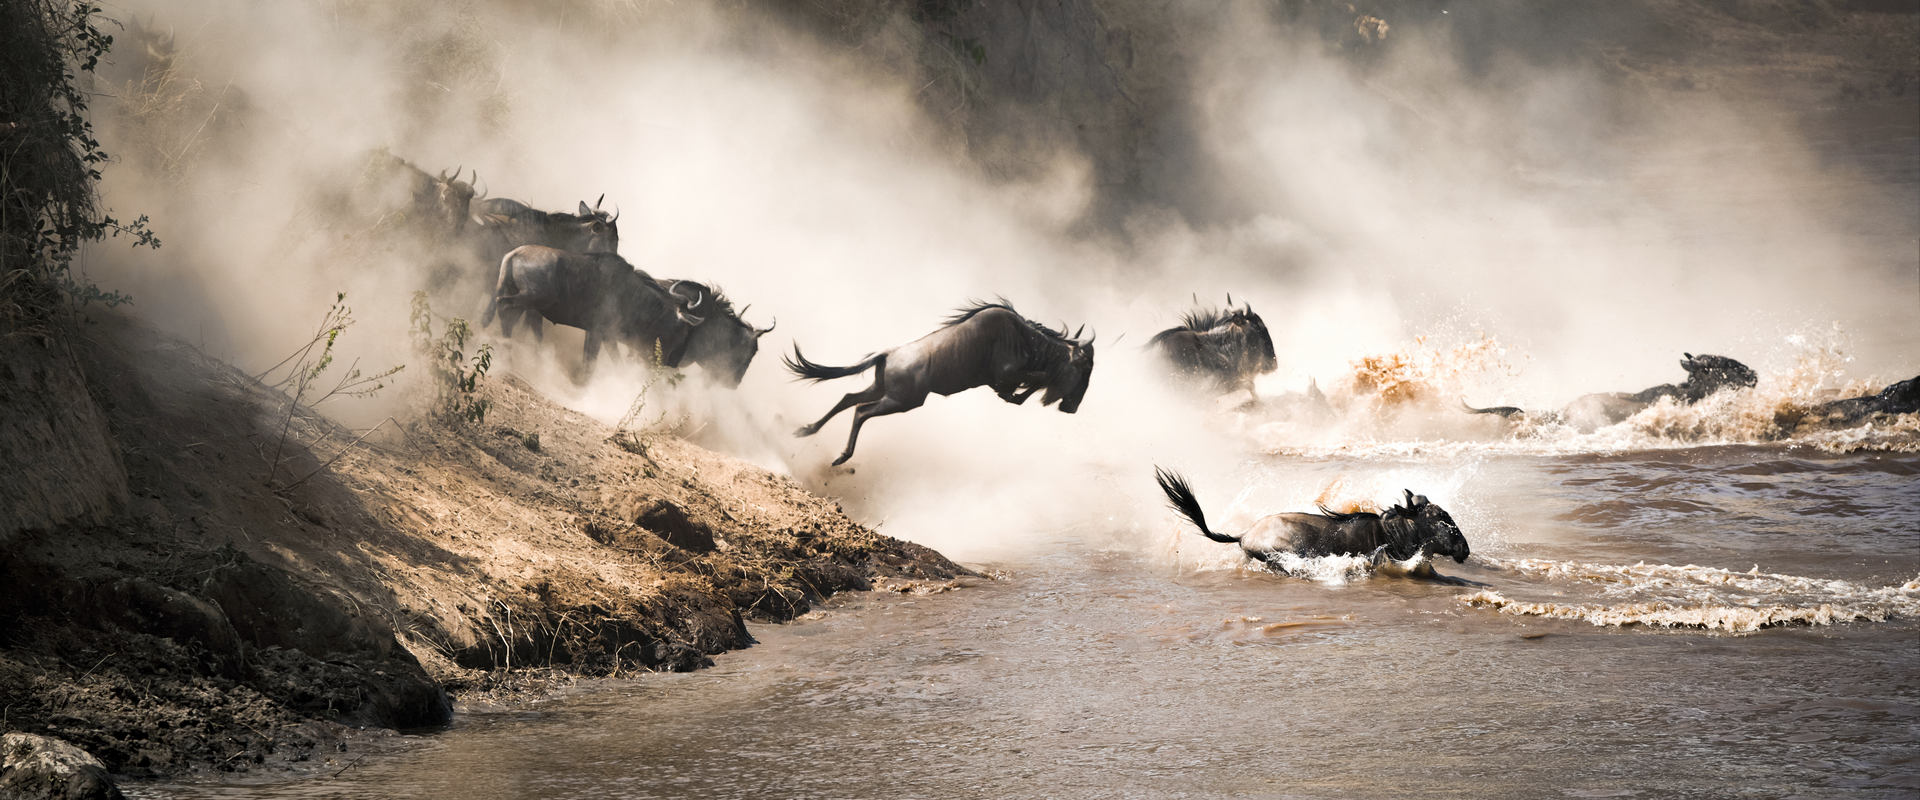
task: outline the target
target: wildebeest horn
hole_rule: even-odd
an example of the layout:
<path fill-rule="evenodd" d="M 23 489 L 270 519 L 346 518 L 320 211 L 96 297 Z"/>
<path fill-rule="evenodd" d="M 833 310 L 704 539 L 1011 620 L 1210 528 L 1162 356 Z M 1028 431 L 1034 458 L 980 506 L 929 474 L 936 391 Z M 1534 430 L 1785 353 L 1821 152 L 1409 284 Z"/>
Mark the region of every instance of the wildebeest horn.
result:
<path fill-rule="evenodd" d="M 1230 291 L 1226 293 L 1226 304 L 1230 309 L 1233 304 Z"/>
<path fill-rule="evenodd" d="M 598 211 L 605 197 L 604 193 L 596 199 L 596 203 L 594 205 L 594 210 Z"/>
<path fill-rule="evenodd" d="M 1410 489 L 1403 489 L 1405 496 L 1405 506 L 1411 511 L 1415 505 L 1414 500 L 1415 496 Z"/>
<path fill-rule="evenodd" d="M 483 187 L 479 189 L 476 199 L 484 198 L 487 194 L 486 189 Z M 472 184 L 469 185 L 475 185 L 479 184 L 477 169 L 473 172 Z"/>
<path fill-rule="evenodd" d="M 1075 332 L 1070 338 L 1077 340 L 1080 338 L 1080 334 L 1084 332 L 1085 328 L 1083 323 Z"/>
<path fill-rule="evenodd" d="M 756 337 L 765 335 L 773 330 L 777 325 L 777 316 L 772 323 L 764 329 L 755 328 Z"/>
<path fill-rule="evenodd" d="M 617 222 L 620 215 L 620 212 L 617 203 L 609 222 Z"/>

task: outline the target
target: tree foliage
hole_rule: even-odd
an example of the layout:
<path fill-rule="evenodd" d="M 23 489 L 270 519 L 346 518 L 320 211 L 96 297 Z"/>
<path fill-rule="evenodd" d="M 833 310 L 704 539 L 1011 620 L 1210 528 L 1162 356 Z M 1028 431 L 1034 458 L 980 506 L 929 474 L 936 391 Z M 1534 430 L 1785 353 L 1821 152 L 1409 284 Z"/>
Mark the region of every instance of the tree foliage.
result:
<path fill-rule="evenodd" d="M 71 264 L 84 243 L 124 234 L 133 237 L 135 246 L 159 246 L 145 215 L 125 223 L 101 210 L 96 185 L 109 158 L 94 135 L 88 115 L 89 78 L 113 43 L 100 7 L 83 0 L 0 0 L 0 331 L 35 327 L 68 303 L 101 300 L 112 304 L 126 301 L 125 296 L 75 281 Z"/>

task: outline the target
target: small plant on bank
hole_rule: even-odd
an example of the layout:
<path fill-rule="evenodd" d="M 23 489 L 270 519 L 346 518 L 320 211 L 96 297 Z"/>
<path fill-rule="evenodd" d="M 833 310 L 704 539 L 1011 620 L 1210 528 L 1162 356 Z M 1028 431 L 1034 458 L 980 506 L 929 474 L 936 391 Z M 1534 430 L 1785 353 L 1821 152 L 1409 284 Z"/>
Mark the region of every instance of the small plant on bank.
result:
<path fill-rule="evenodd" d="M 323 393 L 318 390 L 326 385 L 321 379 L 334 363 L 334 347 L 342 333 L 355 323 L 351 308 L 345 304 L 345 292 L 340 292 L 307 342 L 276 364 L 253 377 L 255 381 L 285 394 L 288 398 L 280 432 L 269 461 L 268 481 L 273 480 L 283 460 L 285 442 L 291 429 L 292 419 L 302 405 L 310 409 L 334 397 L 370 397 L 386 387 L 386 379 L 404 370 L 404 365 L 397 365 L 373 375 L 366 375 L 358 367 L 358 358 Z"/>
<path fill-rule="evenodd" d="M 661 343 L 655 339 L 650 367 L 646 379 L 629 408 L 620 420 L 610 441 L 621 448 L 642 456 L 646 455 L 646 447 L 638 435 L 644 431 L 658 428 L 666 421 L 667 413 L 664 409 L 650 421 L 643 421 L 650 392 L 657 383 L 665 381 L 669 387 L 676 387 L 686 378 L 685 373 L 666 367 Z"/>
<path fill-rule="evenodd" d="M 449 320 L 440 336 L 434 336 L 431 308 L 425 292 L 415 292 L 412 301 L 411 331 L 415 350 L 426 358 L 432 372 L 435 391 L 435 415 L 444 421 L 473 425 L 482 424 L 492 402 L 480 395 L 480 386 L 492 363 L 491 344 L 482 344 L 470 358 L 464 350 L 473 333 L 466 320 L 457 317 Z"/>

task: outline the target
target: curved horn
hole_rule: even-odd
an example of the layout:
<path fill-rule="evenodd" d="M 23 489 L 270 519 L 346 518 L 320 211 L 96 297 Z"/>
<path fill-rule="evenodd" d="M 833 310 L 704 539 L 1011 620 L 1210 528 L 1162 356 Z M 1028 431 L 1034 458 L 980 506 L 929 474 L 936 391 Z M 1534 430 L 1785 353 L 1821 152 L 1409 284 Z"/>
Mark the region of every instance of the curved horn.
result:
<path fill-rule="evenodd" d="M 617 222 L 620 215 L 619 206 L 618 208 L 617 203 L 609 222 Z"/>
<path fill-rule="evenodd" d="M 457 166 L 453 172 L 452 181 L 458 183 L 460 174 L 464 168 L 464 164 Z"/>
<path fill-rule="evenodd" d="M 1410 489 L 1403 489 L 1405 497 L 1405 505 L 1407 509 L 1412 510 L 1414 507 L 1414 495 Z"/>
<path fill-rule="evenodd" d="M 482 186 L 474 199 L 480 199 L 485 197 L 487 193 L 486 189 Z M 473 174 L 472 184 L 476 185 L 480 183 L 476 169 Z"/>
<path fill-rule="evenodd" d="M 773 330 L 777 325 L 777 316 L 772 323 L 764 329 L 755 329 L 756 337 L 765 335 Z"/>

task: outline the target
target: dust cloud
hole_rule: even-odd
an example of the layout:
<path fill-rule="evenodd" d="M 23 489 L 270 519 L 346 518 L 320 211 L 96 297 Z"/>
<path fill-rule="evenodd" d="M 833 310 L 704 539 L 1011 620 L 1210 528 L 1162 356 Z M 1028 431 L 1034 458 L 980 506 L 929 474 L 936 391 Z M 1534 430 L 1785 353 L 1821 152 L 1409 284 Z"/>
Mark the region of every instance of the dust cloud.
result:
<path fill-rule="evenodd" d="M 1676 381 L 1681 351 L 1734 354 L 1765 373 L 1792 367 L 1790 336 L 1842 325 L 1858 355 L 1846 377 L 1903 378 L 1917 349 L 1913 210 L 1869 177 L 1824 163 L 1775 112 L 1702 93 L 1633 95 L 1572 67 L 1463 61 L 1443 30 L 1395 30 L 1405 40 L 1376 58 L 1356 59 L 1243 3 L 1178 15 L 1194 54 L 1177 74 L 1191 110 L 1200 194 L 1243 212 L 1204 222 L 1144 201 L 1115 230 L 1087 224 L 1103 193 L 1091 154 L 1055 146 L 1026 153 L 1021 176 L 991 175 L 970 160 L 964 139 L 921 102 L 927 78 L 887 54 L 916 47 L 909 24 L 878 54 L 833 47 L 745 4 L 166 1 L 110 5 L 108 15 L 170 33 L 175 50 L 156 67 L 147 47 L 125 47 L 103 78 L 102 139 L 119 156 L 103 187 L 107 207 L 151 216 L 166 245 L 156 253 L 96 249 L 85 265 L 93 279 L 136 296 L 136 313 L 218 356 L 261 370 L 303 343 L 338 291 L 358 318 L 338 346 L 369 369 L 419 360 L 407 347 L 407 298 L 428 287 L 438 314 L 478 320 L 492 265 L 446 266 L 439 252 L 381 247 L 337 200 L 369 150 L 381 147 L 430 171 L 474 168 L 488 193 L 559 211 L 601 196 L 620 211 L 621 255 L 653 274 L 718 284 L 757 326 L 779 321 L 738 390 L 711 389 L 696 374 L 667 382 L 632 361 L 602 358 L 591 384 L 574 384 L 579 334 L 550 328 L 545 344 L 482 333 L 497 349 L 496 374 L 516 373 L 567 405 L 614 423 L 641 401 L 640 415 L 832 493 L 884 531 L 975 561 L 1042 545 L 1061 532 L 1116 531 L 1116 545 L 1166 522 L 1148 476 L 1154 463 L 1176 465 L 1215 484 L 1270 447 L 1218 403 L 1171 387 L 1141 347 L 1190 304 L 1249 300 L 1271 326 L 1283 368 L 1260 385 L 1268 396 L 1348 384 L 1362 356 L 1488 340 L 1501 348 L 1491 367 L 1447 386 L 1482 401 L 1551 407 L 1581 393 Z M 790 436 L 867 379 L 795 384 L 777 362 L 797 342 L 818 363 L 845 364 L 928 333 L 965 301 L 998 297 L 1039 321 L 1098 332 L 1098 366 L 1084 407 L 1072 417 L 971 392 L 868 424 L 850 471 L 824 467 L 845 443 L 847 414 L 808 440 Z M 323 409 L 367 426 L 421 392 L 422 371 L 411 366 L 392 393 Z M 1326 486 L 1285 487 L 1273 502 L 1311 502 Z"/>

